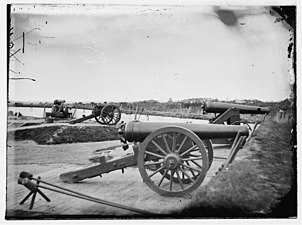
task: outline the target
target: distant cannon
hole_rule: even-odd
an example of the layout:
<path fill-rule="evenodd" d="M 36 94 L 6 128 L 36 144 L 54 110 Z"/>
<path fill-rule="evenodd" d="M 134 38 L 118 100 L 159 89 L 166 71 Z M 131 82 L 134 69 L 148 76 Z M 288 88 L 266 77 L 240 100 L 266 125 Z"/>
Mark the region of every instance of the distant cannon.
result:
<path fill-rule="evenodd" d="M 121 112 L 118 106 L 113 104 L 109 104 L 105 103 L 107 104 L 99 104 L 95 106 L 90 115 L 82 117 L 83 118 L 75 119 L 68 122 L 71 124 L 79 123 L 93 118 L 99 123 L 105 125 L 116 125 L 120 120 L 121 116 Z"/>
<path fill-rule="evenodd" d="M 211 164 L 213 159 L 213 147 L 210 139 L 221 138 L 236 138 L 232 148 L 238 148 L 249 134 L 247 126 L 229 125 L 228 126 L 213 124 L 164 123 L 132 121 L 126 124 L 124 123 L 119 124 L 118 131 L 124 144 L 124 149 L 128 149 L 128 142 L 133 142 L 133 154 L 127 155 L 123 157 L 107 160 L 104 159 L 99 165 L 61 174 L 60 177 L 64 182 L 77 182 L 87 178 L 95 177 L 112 171 L 121 169 L 123 171 L 126 167 L 138 165 L 139 171 L 143 180 L 151 189 L 160 194 L 166 196 L 181 196 L 189 193 L 197 188 L 202 183 Z"/>
<path fill-rule="evenodd" d="M 219 114 L 211 123 L 217 124 L 221 124 L 222 123 L 227 122 L 227 124 L 233 124 L 237 123 L 237 124 L 241 121 L 240 116 L 240 114 L 267 114 L 271 111 L 268 107 L 250 106 L 248 105 L 234 104 L 218 102 L 211 102 L 209 101 L 205 103 L 204 102 L 203 109 L 206 113 L 219 113 Z"/>
<path fill-rule="evenodd" d="M 266 114 L 267 115 L 270 111 L 271 110 L 267 107 L 252 106 L 239 104 L 234 104 L 218 102 L 214 102 L 208 101 L 203 104 L 203 109 L 205 113 L 213 113 L 218 114 L 215 118 L 210 120 L 211 125 L 212 124 L 222 124 L 226 123 L 228 125 L 235 125 L 246 124 L 252 133 L 253 133 L 259 123 L 262 123 L 258 120 L 255 124 L 254 129 L 251 128 L 249 124 L 253 122 L 249 121 L 243 120 L 240 117 L 241 114 L 263 114 L 264 116 L 262 120 L 264 120 Z M 234 139 L 217 139 L 213 142 L 216 144 L 228 144 Z"/>
<path fill-rule="evenodd" d="M 65 100 L 55 100 L 53 105 L 52 107 L 52 111 L 50 112 L 46 112 L 45 115 L 45 120 L 48 122 L 53 122 L 53 120 L 57 120 L 61 119 L 70 118 L 72 117 L 72 113 L 69 112 L 69 107 L 65 106 L 64 107 Z"/>

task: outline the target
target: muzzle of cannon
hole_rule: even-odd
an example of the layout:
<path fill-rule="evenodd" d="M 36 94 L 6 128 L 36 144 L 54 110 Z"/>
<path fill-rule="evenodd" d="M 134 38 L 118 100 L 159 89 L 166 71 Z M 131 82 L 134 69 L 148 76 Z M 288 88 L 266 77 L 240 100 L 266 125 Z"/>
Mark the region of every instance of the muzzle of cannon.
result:
<path fill-rule="evenodd" d="M 209 102 L 204 103 L 203 107 L 204 111 L 208 112 L 209 113 L 223 113 L 227 111 L 229 109 L 238 109 L 240 114 L 268 114 L 270 110 L 268 107 L 250 106 L 249 105 L 233 104 L 218 102 L 213 102 L 207 101 Z"/>

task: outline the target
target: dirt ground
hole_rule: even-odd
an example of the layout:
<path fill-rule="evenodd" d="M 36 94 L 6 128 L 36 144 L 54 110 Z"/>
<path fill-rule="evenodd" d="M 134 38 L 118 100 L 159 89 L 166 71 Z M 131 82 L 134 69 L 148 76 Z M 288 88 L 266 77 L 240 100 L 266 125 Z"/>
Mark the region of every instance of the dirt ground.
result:
<path fill-rule="evenodd" d="M 125 152 L 120 146 L 120 141 L 111 141 L 49 145 L 39 145 L 34 142 L 29 140 L 19 141 L 9 140 L 7 151 L 7 199 L 6 216 L 13 218 L 23 217 L 27 215 L 45 218 L 51 218 L 57 216 L 62 216 L 66 218 L 74 216 L 86 218 L 90 216 L 105 217 L 110 217 L 137 216 L 140 214 L 134 212 L 100 204 L 80 199 L 47 190 L 42 191 L 52 200 L 48 203 L 38 194 L 33 209 L 29 212 L 30 199 L 22 205 L 18 203 L 30 192 L 22 185 L 16 184 L 21 171 L 32 173 L 35 177 L 40 176 L 42 180 L 60 186 L 94 197 L 120 204 L 145 210 L 151 213 L 173 217 L 173 213 L 183 209 L 191 200 L 195 196 L 196 190 L 189 195 L 182 197 L 163 197 L 153 191 L 143 182 L 138 169 L 136 166 L 126 168 L 123 175 L 121 170 L 112 172 L 105 174 L 101 177 L 97 177 L 84 180 L 78 183 L 64 183 L 59 178 L 60 174 L 91 165 L 97 165 L 88 159 L 102 155 L 109 157 L 120 157 L 132 153 L 131 147 Z M 202 189 L 213 178 L 215 173 L 228 156 L 229 152 L 229 148 L 218 146 L 214 146 L 214 160 L 212 165 L 208 172 L 206 177 L 202 184 L 198 189 Z"/>

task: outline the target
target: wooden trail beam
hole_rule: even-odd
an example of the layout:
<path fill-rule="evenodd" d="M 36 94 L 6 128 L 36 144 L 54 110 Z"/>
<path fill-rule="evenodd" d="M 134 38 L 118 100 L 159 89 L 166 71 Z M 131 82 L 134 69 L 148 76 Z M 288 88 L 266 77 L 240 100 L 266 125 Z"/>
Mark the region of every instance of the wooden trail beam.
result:
<path fill-rule="evenodd" d="M 77 182 L 87 178 L 90 178 L 102 175 L 102 174 L 111 172 L 112 171 L 121 169 L 123 171 L 124 168 L 131 166 L 135 166 L 137 163 L 137 159 L 135 155 L 131 154 L 132 155 L 123 156 L 123 157 L 110 160 L 101 163 L 101 164 L 82 169 L 61 174 L 60 179 L 64 182 Z"/>

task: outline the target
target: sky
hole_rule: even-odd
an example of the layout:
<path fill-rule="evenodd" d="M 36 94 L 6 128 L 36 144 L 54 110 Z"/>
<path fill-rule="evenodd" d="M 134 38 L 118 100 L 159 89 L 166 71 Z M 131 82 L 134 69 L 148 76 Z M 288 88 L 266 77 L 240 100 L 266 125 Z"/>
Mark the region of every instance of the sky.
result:
<path fill-rule="evenodd" d="M 191 98 L 254 99 L 265 101 L 279 101 L 289 97 L 292 83 L 292 59 L 288 57 L 288 45 L 293 34 L 289 26 L 282 22 L 276 22 L 277 17 L 270 14 L 268 6 L 248 6 L 164 5 L 47 5 L 32 4 L 24 5 L 14 4 L 11 9 L 11 23 L 14 31 L 11 39 L 14 43 L 13 51 L 21 49 L 10 61 L 10 78 L 31 78 L 36 80 L 9 80 L 9 101 L 52 101 L 56 99 L 64 99 L 68 101 L 109 102 L 138 101 L 152 99 L 165 102 L 171 99 L 175 101 Z M 24 53 L 22 53 L 23 43 L 22 32 L 26 33 L 25 38 Z"/>

